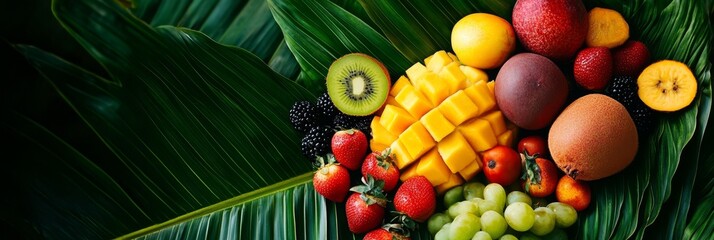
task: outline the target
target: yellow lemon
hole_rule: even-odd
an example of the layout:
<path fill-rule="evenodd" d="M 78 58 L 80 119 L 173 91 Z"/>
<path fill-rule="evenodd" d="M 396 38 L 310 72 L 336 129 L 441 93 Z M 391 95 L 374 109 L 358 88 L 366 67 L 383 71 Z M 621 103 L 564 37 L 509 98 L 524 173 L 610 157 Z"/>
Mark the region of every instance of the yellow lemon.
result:
<path fill-rule="evenodd" d="M 481 69 L 492 69 L 501 66 L 515 48 L 515 34 L 512 26 L 509 22 L 502 18 L 491 14 L 483 13 L 474 13 L 464 17 L 455 24 L 451 34 L 451 41 L 453 50 L 462 63 L 469 66 Z"/>

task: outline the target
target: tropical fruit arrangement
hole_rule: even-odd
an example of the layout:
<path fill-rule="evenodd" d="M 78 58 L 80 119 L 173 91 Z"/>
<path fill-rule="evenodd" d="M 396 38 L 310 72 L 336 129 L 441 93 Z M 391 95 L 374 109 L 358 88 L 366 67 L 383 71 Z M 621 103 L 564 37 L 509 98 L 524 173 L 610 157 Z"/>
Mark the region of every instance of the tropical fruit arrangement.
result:
<path fill-rule="evenodd" d="M 569 228 L 591 204 L 591 192 L 588 182 L 609 177 L 625 169 L 634 159 L 641 141 L 649 132 L 658 114 L 677 111 L 690 105 L 697 92 L 697 81 L 687 65 L 673 60 L 651 59 L 646 45 L 630 37 L 628 24 L 618 11 L 598 7 L 588 10 L 580 0 L 562 1 L 518 0 L 513 9 L 512 22 L 491 14 L 477 13 L 466 15 L 454 25 L 451 34 L 452 49 L 438 51 L 411 66 L 402 73 L 390 73 L 379 60 L 362 53 L 346 54 L 332 63 L 326 76 L 327 91 L 315 103 L 304 101 L 295 103 L 289 113 L 294 128 L 304 134 L 301 152 L 317 166 L 313 181 L 315 190 L 330 201 L 344 203 L 349 230 L 368 239 L 406 239 L 415 228 L 426 227 L 435 239 L 568 239 Z M 515 52 L 519 43 L 523 52 Z"/>

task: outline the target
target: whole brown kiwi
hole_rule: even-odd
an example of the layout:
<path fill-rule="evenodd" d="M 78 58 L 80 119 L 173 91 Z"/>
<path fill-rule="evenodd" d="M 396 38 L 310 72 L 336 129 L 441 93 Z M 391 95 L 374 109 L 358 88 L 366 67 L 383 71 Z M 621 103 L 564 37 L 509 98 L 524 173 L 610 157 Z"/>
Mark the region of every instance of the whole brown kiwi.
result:
<path fill-rule="evenodd" d="M 552 158 L 559 168 L 574 179 L 581 180 L 595 180 L 611 176 L 627 167 L 634 160 L 638 147 L 638 134 L 634 123 L 624 106 L 615 100 L 605 95 L 599 94 L 590 94 L 577 99 L 562 111 L 551 127 L 548 136 L 548 144 Z"/>

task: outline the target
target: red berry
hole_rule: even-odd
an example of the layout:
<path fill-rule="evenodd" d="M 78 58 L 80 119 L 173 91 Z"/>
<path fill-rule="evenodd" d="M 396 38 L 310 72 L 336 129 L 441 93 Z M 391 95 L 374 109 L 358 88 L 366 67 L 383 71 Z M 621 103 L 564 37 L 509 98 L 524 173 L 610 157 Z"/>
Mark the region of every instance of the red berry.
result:
<path fill-rule="evenodd" d="M 405 214 L 416 222 L 424 222 L 432 215 L 435 210 L 436 204 L 436 194 L 434 189 L 428 179 L 422 176 L 417 176 L 408 179 L 401 185 L 395 194 L 393 202 L 396 210 Z"/>
<path fill-rule="evenodd" d="M 613 49 L 614 74 L 617 75 L 637 77 L 650 61 L 650 54 L 648 49 L 645 44 L 639 41 L 629 40 L 620 47 Z"/>
<path fill-rule="evenodd" d="M 350 188 L 350 180 L 349 171 L 345 168 L 336 164 L 329 164 L 322 167 L 316 171 L 313 177 L 313 184 L 315 191 L 327 199 L 334 202 L 343 202 Z"/>
<path fill-rule="evenodd" d="M 579 85 L 588 90 L 603 90 L 612 77 L 613 67 L 613 59 L 609 49 L 605 47 L 589 47 L 580 51 L 575 58 L 574 67 L 574 72 L 573 72 L 575 80 Z"/>
<path fill-rule="evenodd" d="M 356 129 L 351 129 L 347 130 L 343 130 L 339 131 L 333 135 L 331 143 L 332 152 L 339 163 L 350 170 L 357 170 L 361 165 L 368 147 L 368 141 L 364 133 Z"/>
<path fill-rule="evenodd" d="M 376 179 L 384 181 L 384 191 L 389 192 L 393 190 L 396 186 L 399 180 L 400 173 L 398 169 L 394 166 L 392 162 L 392 158 L 390 154 L 390 149 L 387 149 L 382 152 L 375 152 L 368 154 L 363 163 L 361 171 L 363 176 L 366 177 L 370 175 Z"/>

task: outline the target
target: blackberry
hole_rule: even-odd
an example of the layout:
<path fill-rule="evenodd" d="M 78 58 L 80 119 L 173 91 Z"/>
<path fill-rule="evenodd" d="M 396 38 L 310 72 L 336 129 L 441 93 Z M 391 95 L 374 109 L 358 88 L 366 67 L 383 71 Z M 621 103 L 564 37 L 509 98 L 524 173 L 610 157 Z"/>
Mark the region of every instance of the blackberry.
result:
<path fill-rule="evenodd" d="M 330 145 L 331 139 L 334 133 L 332 129 L 326 126 L 316 126 L 311 128 L 307 134 L 303 138 L 301 142 L 301 150 L 303 155 L 313 160 L 318 156 L 322 156 L 330 152 Z"/>
<path fill-rule="evenodd" d="M 289 112 L 290 121 L 295 129 L 302 133 L 306 133 L 314 126 L 317 119 L 315 107 L 311 102 L 305 101 L 301 101 L 294 103 Z"/>
<path fill-rule="evenodd" d="M 335 116 L 333 123 L 336 129 L 352 129 L 350 128 L 358 129 L 364 133 L 370 140 L 371 137 L 370 135 L 371 129 L 370 127 L 373 116 L 372 115 L 364 116 L 350 116 L 340 112 Z"/>
<path fill-rule="evenodd" d="M 316 111 L 321 121 L 326 124 L 331 124 L 336 115 L 339 111 L 331 100 L 328 93 L 324 92 L 317 100 L 316 107 Z"/>
<path fill-rule="evenodd" d="M 642 137 L 650 131 L 653 126 L 654 111 L 643 103 L 637 94 L 638 89 L 635 78 L 630 76 L 616 76 L 612 81 L 606 92 L 606 94 L 621 103 L 626 109 L 635 123 L 638 132 Z"/>

